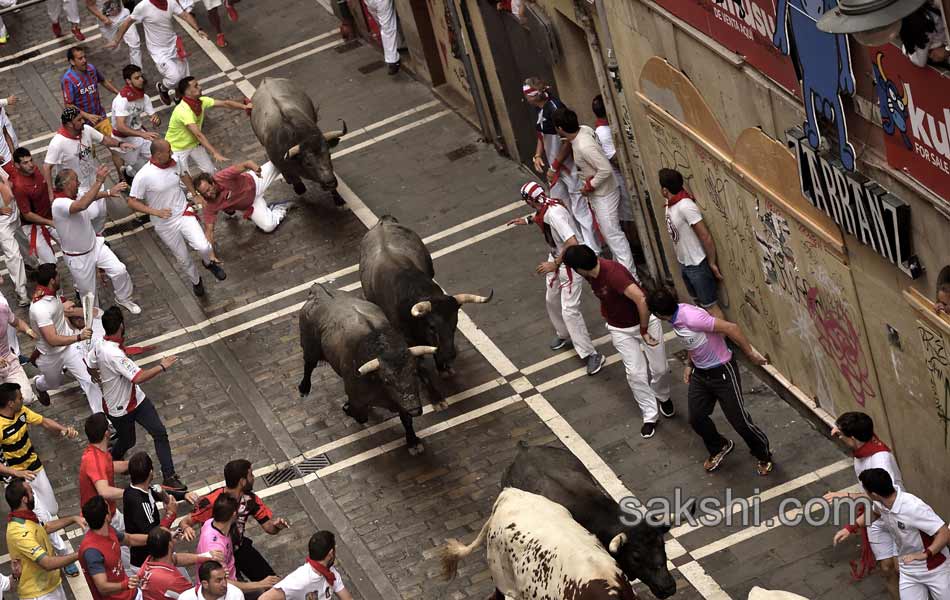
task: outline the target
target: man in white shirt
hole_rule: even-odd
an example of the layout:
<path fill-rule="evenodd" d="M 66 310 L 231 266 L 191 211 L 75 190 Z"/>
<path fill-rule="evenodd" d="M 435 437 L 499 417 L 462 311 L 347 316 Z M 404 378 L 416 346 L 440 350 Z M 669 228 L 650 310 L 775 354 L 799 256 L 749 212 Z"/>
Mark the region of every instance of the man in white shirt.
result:
<path fill-rule="evenodd" d="M 77 197 L 81 197 L 92 187 L 96 177 L 97 163 L 93 155 L 93 144 L 100 144 L 108 148 L 117 147 L 125 151 L 132 147 L 125 143 L 121 143 L 113 137 L 104 135 L 92 127 L 86 124 L 80 110 L 73 106 L 67 106 L 61 116 L 62 127 L 55 133 L 49 144 L 44 160 L 43 173 L 47 183 L 50 198 L 53 198 L 53 168 L 73 170 L 78 176 L 79 182 Z M 107 217 L 107 208 L 105 198 L 109 197 L 108 193 L 100 193 L 100 188 L 95 188 L 98 195 L 94 200 L 98 208 L 93 218 L 93 225 L 97 235 L 104 230 Z"/>
<path fill-rule="evenodd" d="M 26 307 L 31 303 L 26 287 L 26 275 L 24 263 L 20 248 L 15 236 L 19 228 L 20 218 L 18 207 L 12 191 L 7 182 L 0 180 L 0 249 L 16 292 L 19 306 Z"/>
<path fill-rule="evenodd" d="M 601 369 L 606 361 L 605 357 L 596 351 L 580 308 L 581 291 L 583 286 L 581 278 L 563 263 L 563 254 L 567 248 L 578 244 L 574 220 L 564 205 L 558 200 L 548 198 L 539 184 L 530 181 L 521 187 L 521 197 L 536 213 L 510 220 L 507 225 L 538 225 L 549 247 L 548 259 L 537 267 L 536 272 L 545 276 L 547 313 L 557 335 L 549 348 L 556 350 L 572 345 L 580 358 L 587 363 L 589 375 L 594 375 Z"/>
<path fill-rule="evenodd" d="M 621 224 L 625 231 L 631 226 L 634 218 L 630 201 L 631 201 L 624 177 L 620 174 L 619 162 L 616 156 L 617 151 L 614 142 L 612 129 L 606 117 L 606 110 L 602 95 L 597 95 L 592 101 L 592 111 L 596 118 L 594 131 L 606 156 L 610 162 L 620 191 L 621 198 L 619 210 L 619 217 Z"/>
<path fill-rule="evenodd" d="M 308 561 L 293 571 L 260 597 L 261 600 L 329 600 L 334 593 L 341 600 L 352 600 L 352 596 L 344 586 L 339 572 L 334 566 L 336 555 L 334 534 L 329 531 L 318 531 L 311 536 L 308 545 Z"/>
<path fill-rule="evenodd" d="M 620 191 L 611 165 L 591 127 L 579 125 L 576 113 L 565 108 L 557 110 L 553 117 L 558 133 L 571 142 L 574 160 L 578 168 L 582 184 L 581 193 L 588 199 L 598 227 L 615 260 L 626 268 L 631 274 L 636 275 L 636 269 L 628 240 L 620 228 L 619 215 Z"/>
<path fill-rule="evenodd" d="M 0 165 L 8 174 L 12 176 L 13 166 L 13 152 L 18 146 L 18 138 L 14 128 L 6 110 L 6 106 L 14 106 L 18 99 L 14 94 L 6 98 L 0 98 Z"/>
<path fill-rule="evenodd" d="M 662 195 L 666 200 L 665 212 L 667 225 L 681 269 L 681 274 L 688 292 L 696 304 L 705 309 L 719 319 L 725 318 L 718 304 L 718 281 L 723 279 L 719 269 L 715 242 L 703 219 L 701 211 L 684 186 L 682 176 L 677 170 L 663 168 L 658 172 Z"/>
<path fill-rule="evenodd" d="M 107 48 L 116 48 L 129 28 L 138 23 L 143 25 L 147 48 L 163 80 L 155 84 L 164 105 L 171 105 L 169 91 L 174 89 L 179 81 L 190 74 L 190 67 L 183 47 L 173 25 L 175 16 L 181 17 L 206 40 L 207 34 L 200 28 L 192 15 L 185 11 L 177 0 L 146 0 L 138 3 L 131 12 L 131 18 L 122 23 Z"/>
<path fill-rule="evenodd" d="M 121 0 L 85 0 L 88 11 L 99 21 L 99 30 L 103 40 L 111 40 L 115 38 L 119 27 L 130 17 L 130 13 Z M 140 38 L 136 27 L 132 26 L 127 30 L 122 38 L 128 47 L 130 63 L 142 65 L 142 56 L 140 48 Z"/>
<path fill-rule="evenodd" d="M 104 238 L 96 235 L 93 224 L 98 207 L 93 204 L 109 170 L 102 164 L 98 169 L 92 186 L 82 197 L 78 196 L 79 183 L 75 172 L 66 168 L 57 174 L 54 183 L 55 192 L 51 210 L 65 261 L 73 277 L 75 285 L 81 296 L 93 293 L 95 306 L 99 306 L 96 282 L 97 269 L 103 270 L 112 280 L 116 302 L 134 314 L 140 314 L 141 308 L 132 301 L 133 286 L 132 280 L 125 266 L 105 243 Z M 128 187 L 123 181 L 108 190 L 107 196 L 117 196 Z"/>
<path fill-rule="evenodd" d="M 199 584 L 185 591 L 178 595 L 178 600 L 244 600 L 244 593 L 234 585 L 228 582 L 226 570 L 222 564 L 215 560 L 206 560 L 198 569 Z"/>
<path fill-rule="evenodd" d="M 72 302 L 64 302 L 57 296 L 60 286 L 55 264 L 45 263 L 38 268 L 36 274 L 37 287 L 29 311 L 30 326 L 37 333 L 36 348 L 39 353 L 35 363 L 41 374 L 32 379 L 40 403 L 48 406 L 50 402 L 49 390 L 61 387 L 65 381 L 64 372 L 69 372 L 77 381 L 86 396 L 92 413 L 101 412 L 103 399 L 100 388 L 92 380 L 83 359 L 83 352 L 78 342 L 92 338 L 92 330 L 87 327 L 77 334 L 66 321 L 66 311 L 72 316 L 81 316 L 82 309 L 74 306 Z"/>
<path fill-rule="evenodd" d="M 160 134 L 145 129 L 144 124 L 146 119 L 152 127 L 157 127 L 161 121 L 156 112 L 151 100 L 145 90 L 146 81 L 138 62 L 125 66 L 122 73 L 126 84 L 115 97 L 112 104 L 113 135 L 131 145 L 134 149 L 127 151 L 117 151 L 125 163 L 126 174 L 129 180 L 147 163 L 150 157 L 150 142 L 158 138 Z"/>
<path fill-rule="evenodd" d="M 201 297 L 205 292 L 202 280 L 189 254 L 188 245 L 198 253 L 204 266 L 220 281 L 226 279 L 226 274 L 221 266 L 193 208 L 188 204 L 184 191 L 185 187 L 180 167 L 171 157 L 171 146 L 163 138 L 151 142 L 151 159 L 134 178 L 128 200 L 129 209 L 150 215 L 154 230 L 176 258 L 181 268 L 192 284 L 195 295 Z"/>

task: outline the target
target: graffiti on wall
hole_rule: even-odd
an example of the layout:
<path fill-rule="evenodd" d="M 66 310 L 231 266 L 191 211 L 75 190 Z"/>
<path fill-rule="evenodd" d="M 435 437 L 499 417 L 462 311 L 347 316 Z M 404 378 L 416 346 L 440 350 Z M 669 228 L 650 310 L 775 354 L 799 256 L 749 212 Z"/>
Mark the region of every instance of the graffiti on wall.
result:
<path fill-rule="evenodd" d="M 683 177 L 686 188 L 692 190 L 694 174 L 689 161 L 688 149 L 683 138 L 670 132 L 666 126 L 651 116 L 650 123 L 657 146 L 659 164 L 663 167 L 674 169 L 680 172 Z"/>
<path fill-rule="evenodd" d="M 936 413 L 944 432 L 944 440 L 945 448 L 950 448 L 950 356 L 948 356 L 948 342 L 944 336 L 918 321 L 918 331 L 923 347 L 925 364 L 930 378 L 931 388 L 936 406 Z"/>

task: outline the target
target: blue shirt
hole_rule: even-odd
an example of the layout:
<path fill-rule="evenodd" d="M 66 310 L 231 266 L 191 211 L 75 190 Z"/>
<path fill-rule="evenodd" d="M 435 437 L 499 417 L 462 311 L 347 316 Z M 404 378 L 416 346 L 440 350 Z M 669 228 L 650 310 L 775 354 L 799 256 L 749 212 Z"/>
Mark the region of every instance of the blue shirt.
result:
<path fill-rule="evenodd" d="M 61 86 L 65 104 L 75 106 L 80 110 L 86 113 L 106 117 L 106 112 L 102 105 L 99 93 L 99 83 L 103 82 L 104 78 L 101 74 L 91 63 L 87 63 L 87 68 L 85 72 L 80 72 L 71 67 L 61 78 Z"/>

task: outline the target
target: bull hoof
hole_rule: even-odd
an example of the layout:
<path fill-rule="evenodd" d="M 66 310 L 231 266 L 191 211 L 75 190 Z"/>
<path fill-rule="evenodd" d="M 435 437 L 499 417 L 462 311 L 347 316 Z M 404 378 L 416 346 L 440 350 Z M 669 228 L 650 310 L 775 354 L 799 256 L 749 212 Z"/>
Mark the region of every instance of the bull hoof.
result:
<path fill-rule="evenodd" d="M 410 456 L 417 456 L 423 454 L 425 450 L 425 448 L 421 441 L 415 445 L 408 448 Z"/>
<path fill-rule="evenodd" d="M 309 395 L 311 390 L 309 386 L 304 386 L 302 385 L 297 387 L 301 398 L 305 398 Z"/>
<path fill-rule="evenodd" d="M 447 401 L 443 400 L 442 401 L 436 402 L 433 403 L 433 410 L 436 411 L 440 411 L 448 409 L 448 405 Z"/>
<path fill-rule="evenodd" d="M 336 207 L 345 207 L 346 203 L 340 194 L 335 190 L 332 193 L 333 202 Z"/>
<path fill-rule="evenodd" d="M 297 182 L 293 184 L 293 188 L 296 194 L 301 195 L 305 194 L 307 190 L 306 186 L 301 182 Z"/>

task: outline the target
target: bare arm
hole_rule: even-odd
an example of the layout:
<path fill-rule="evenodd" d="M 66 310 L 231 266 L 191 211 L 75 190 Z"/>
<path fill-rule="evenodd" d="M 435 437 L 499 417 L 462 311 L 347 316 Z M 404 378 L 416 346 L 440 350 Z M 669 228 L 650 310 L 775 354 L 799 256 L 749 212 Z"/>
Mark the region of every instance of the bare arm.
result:
<path fill-rule="evenodd" d="M 40 425 L 43 428 L 70 438 L 74 438 L 79 434 L 73 427 L 67 427 L 48 417 L 44 417 Z"/>
<path fill-rule="evenodd" d="M 132 210 L 161 218 L 166 218 L 170 217 L 170 210 L 166 209 L 158 210 L 150 207 L 137 198 L 129 196 L 127 200 L 127 206 Z"/>
<path fill-rule="evenodd" d="M 717 254 L 715 242 L 709 230 L 704 221 L 700 221 L 692 226 L 694 231 L 701 242 L 706 253 L 709 266 L 717 278 L 721 278 L 718 267 Z"/>
<path fill-rule="evenodd" d="M 220 154 L 214 146 L 210 142 L 197 125 L 192 123 L 187 125 L 187 127 L 192 134 L 196 137 L 201 145 L 217 160 L 226 160 L 224 156 Z"/>
<path fill-rule="evenodd" d="M 175 363 L 178 358 L 174 356 L 169 356 L 162 358 L 158 365 L 145 369 L 140 370 L 138 374 L 133 378 L 132 383 L 137 385 L 148 381 L 165 371 Z"/>
<path fill-rule="evenodd" d="M 346 588 L 345 588 L 336 594 L 340 599 L 341 600 L 353 600 L 352 596 Z"/>
<path fill-rule="evenodd" d="M 262 580 L 257 582 L 244 582 L 236 580 L 228 579 L 228 583 L 233 585 L 243 592 L 252 592 L 268 590 L 281 580 L 275 576 L 269 576 Z"/>
<path fill-rule="evenodd" d="M 98 494 L 107 500 L 117 501 L 122 499 L 124 494 L 124 490 L 109 485 L 106 480 L 97 480 L 94 484 Z"/>
<path fill-rule="evenodd" d="M 52 533 L 74 524 L 83 527 L 87 526 L 85 520 L 79 516 L 74 516 L 70 517 L 65 517 L 43 523 L 44 529 L 47 533 Z"/>
<path fill-rule="evenodd" d="M 259 600 L 286 600 L 286 595 L 284 591 L 278 588 L 271 588 L 259 597 Z"/>
<path fill-rule="evenodd" d="M 52 227 L 54 227 L 54 224 L 52 220 L 44 218 L 33 212 L 26 213 L 21 213 L 22 218 L 27 222 Z"/>
<path fill-rule="evenodd" d="M 119 95 L 119 91 L 110 79 L 106 79 L 101 83 L 104 87 L 115 95 Z"/>
<path fill-rule="evenodd" d="M 115 119 L 115 131 L 128 137 L 137 137 L 152 141 L 158 138 L 158 135 L 154 132 L 149 132 L 142 130 L 138 130 L 129 128 L 126 121 L 126 117 L 122 116 L 117 116 Z"/>
<path fill-rule="evenodd" d="M 207 35 L 199 26 L 196 20 L 192 14 L 187 12 L 184 12 L 179 16 L 202 37 L 207 40 Z"/>
<path fill-rule="evenodd" d="M 91 331 L 87 329 L 82 333 L 76 335 L 64 336 L 57 333 L 54 325 L 40 326 L 40 334 L 47 343 L 54 347 L 68 346 L 72 344 L 91 337 Z M 84 333 L 88 331 L 90 335 L 83 337 Z"/>
<path fill-rule="evenodd" d="M 215 222 L 205 223 L 205 234 L 210 244 L 214 245 L 214 232 Z"/>
<path fill-rule="evenodd" d="M 40 558 L 37 563 L 41 568 L 47 571 L 56 571 L 75 562 L 78 558 L 78 553 L 74 552 L 64 556 L 54 556 L 46 555 Z"/>
<path fill-rule="evenodd" d="M 724 334 L 734 341 L 739 348 L 746 354 L 753 363 L 761 365 L 767 362 L 752 346 L 742 330 L 737 324 L 721 319 L 715 319 L 714 324 L 714 332 Z"/>
<path fill-rule="evenodd" d="M 92 576 L 93 582 L 99 593 L 104 596 L 109 596 L 131 588 L 129 581 L 123 582 L 112 582 L 108 581 L 107 573 L 99 573 Z"/>
<path fill-rule="evenodd" d="M 48 163 L 44 162 L 42 166 L 42 170 L 47 186 L 49 197 L 51 200 L 53 197 L 53 190 L 52 167 L 54 166 Z"/>
<path fill-rule="evenodd" d="M 97 170 L 97 174 L 94 183 L 86 193 L 78 200 L 73 201 L 70 205 L 69 210 L 70 214 L 75 214 L 85 210 L 96 200 L 98 199 L 99 193 L 108 173 L 108 169 L 104 165 L 100 165 Z"/>
<path fill-rule="evenodd" d="M 99 10 L 97 5 L 96 0 L 86 0 L 85 3 L 87 8 L 92 15 L 104 25 L 108 27 L 112 25 L 112 21 Z"/>
<path fill-rule="evenodd" d="M 128 18 L 120 25 L 115 37 L 107 46 L 107 48 L 112 49 L 116 48 L 120 43 L 129 28 L 133 26 L 135 22 L 132 18 Z"/>
<path fill-rule="evenodd" d="M 647 336 L 648 332 L 649 320 L 650 314 L 645 297 L 641 289 L 636 284 L 630 284 L 624 291 L 624 295 L 636 304 L 638 311 L 640 324 L 639 325 L 641 336 Z"/>
<path fill-rule="evenodd" d="M 221 100 L 215 99 L 215 103 L 210 107 L 213 108 L 222 107 L 231 109 L 236 110 L 245 110 L 250 107 L 242 103 L 237 102 L 230 100 Z"/>

